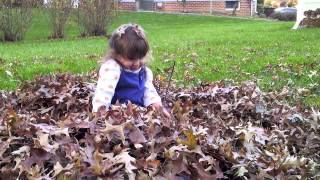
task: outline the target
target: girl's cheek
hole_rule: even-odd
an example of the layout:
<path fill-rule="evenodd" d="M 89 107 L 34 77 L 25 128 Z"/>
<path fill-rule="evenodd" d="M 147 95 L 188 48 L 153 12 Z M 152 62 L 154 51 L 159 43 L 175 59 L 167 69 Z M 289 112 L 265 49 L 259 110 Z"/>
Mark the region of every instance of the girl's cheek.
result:
<path fill-rule="evenodd" d="M 145 59 L 142 59 L 140 62 L 140 67 L 144 66 L 146 63 Z"/>
<path fill-rule="evenodd" d="M 126 69 L 130 68 L 131 64 L 129 62 L 125 61 L 124 60 L 123 65 L 124 65 Z"/>

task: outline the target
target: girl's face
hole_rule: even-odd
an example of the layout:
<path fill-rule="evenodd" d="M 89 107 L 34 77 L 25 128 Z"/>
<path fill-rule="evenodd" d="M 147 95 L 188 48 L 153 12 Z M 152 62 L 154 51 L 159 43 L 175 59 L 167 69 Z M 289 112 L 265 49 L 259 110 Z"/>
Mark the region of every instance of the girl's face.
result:
<path fill-rule="evenodd" d="M 144 63 L 142 59 L 138 59 L 130 60 L 121 56 L 117 58 L 117 59 L 122 66 L 126 69 L 128 69 L 132 71 L 138 70 L 140 67 L 144 65 Z"/>

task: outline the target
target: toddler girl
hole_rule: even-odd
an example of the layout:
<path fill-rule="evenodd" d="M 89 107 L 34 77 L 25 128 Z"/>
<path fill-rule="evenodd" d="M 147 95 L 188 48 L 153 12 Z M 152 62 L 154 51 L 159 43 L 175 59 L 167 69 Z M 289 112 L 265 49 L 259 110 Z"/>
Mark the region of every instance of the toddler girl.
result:
<path fill-rule="evenodd" d="M 133 24 L 124 24 L 114 31 L 109 42 L 110 50 L 108 55 L 99 70 L 99 76 L 95 93 L 93 99 L 93 112 L 97 112 L 102 106 L 107 108 L 118 101 L 121 103 L 126 103 L 129 101 L 134 104 L 145 107 L 151 106 L 153 108 L 162 111 L 166 117 L 170 118 L 170 115 L 162 106 L 161 100 L 152 82 L 153 80 L 153 76 L 152 72 L 145 64 L 149 50 L 149 45 L 143 29 L 139 25 Z"/>

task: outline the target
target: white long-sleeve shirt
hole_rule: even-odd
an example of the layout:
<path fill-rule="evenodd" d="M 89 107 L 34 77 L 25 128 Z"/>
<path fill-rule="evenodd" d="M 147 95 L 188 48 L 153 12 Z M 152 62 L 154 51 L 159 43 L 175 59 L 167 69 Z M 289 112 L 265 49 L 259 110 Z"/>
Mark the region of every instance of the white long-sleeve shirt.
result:
<path fill-rule="evenodd" d="M 120 78 L 121 71 L 121 67 L 115 60 L 111 59 L 103 63 L 99 71 L 99 76 L 95 92 L 92 103 L 93 107 L 92 111 L 96 113 L 101 106 L 109 107 L 111 103 L 111 101 L 115 93 L 115 89 Z M 156 90 L 152 82 L 153 80 L 153 74 L 151 70 L 147 67 L 146 68 L 146 77 L 144 97 L 143 99 L 144 101 L 144 106 L 146 107 L 154 103 L 161 103 L 161 99 Z M 131 71 L 138 74 L 141 69 L 141 68 L 136 71 Z M 130 71 L 130 70 L 123 69 L 126 71 Z"/>

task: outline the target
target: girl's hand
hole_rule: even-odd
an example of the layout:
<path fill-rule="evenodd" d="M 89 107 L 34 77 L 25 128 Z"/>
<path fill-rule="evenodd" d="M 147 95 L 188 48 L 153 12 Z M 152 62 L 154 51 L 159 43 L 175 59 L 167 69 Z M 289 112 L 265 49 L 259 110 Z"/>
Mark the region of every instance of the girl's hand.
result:
<path fill-rule="evenodd" d="M 154 103 L 150 105 L 152 108 L 162 113 L 163 113 L 163 114 L 166 118 L 171 119 L 171 115 L 170 114 L 162 105 L 162 103 L 158 102 L 160 103 Z"/>

